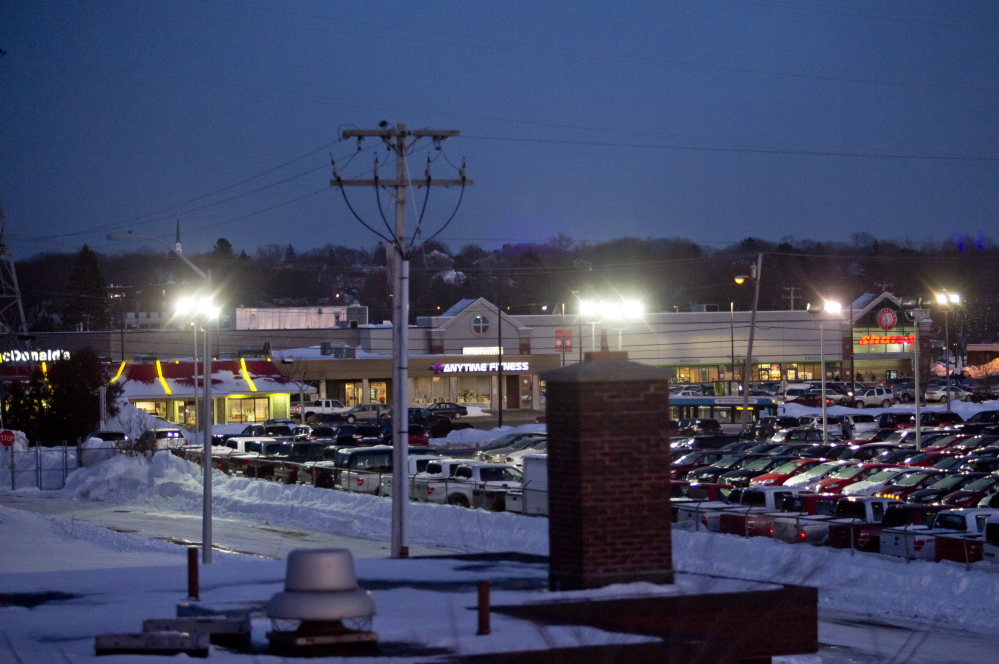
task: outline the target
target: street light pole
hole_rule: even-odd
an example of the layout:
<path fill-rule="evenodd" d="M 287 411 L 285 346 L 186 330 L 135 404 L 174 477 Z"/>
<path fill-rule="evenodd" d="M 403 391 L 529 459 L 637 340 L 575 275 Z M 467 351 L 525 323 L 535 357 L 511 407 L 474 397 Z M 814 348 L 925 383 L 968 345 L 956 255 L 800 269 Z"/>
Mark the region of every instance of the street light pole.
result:
<path fill-rule="evenodd" d="M 920 379 L 920 325 L 922 321 L 928 319 L 928 310 L 917 307 L 906 311 L 909 319 L 913 322 L 915 329 L 914 369 L 915 393 L 915 415 L 916 449 L 917 453 L 921 451 L 922 447 L 921 434 L 921 412 L 920 408 L 923 395 Z"/>
<path fill-rule="evenodd" d="M 744 435 L 748 426 L 749 414 L 749 388 L 752 360 L 752 351 L 754 339 L 756 317 L 757 313 L 763 254 L 759 253 L 757 257 L 757 261 L 753 271 L 752 277 L 755 283 L 750 326 L 747 347 L 743 378 L 743 398 L 740 433 Z"/>
<path fill-rule="evenodd" d="M 936 300 L 945 316 L 945 340 L 944 344 L 945 356 L 946 384 L 946 406 L 947 412 L 951 412 L 952 408 L 951 403 L 953 396 L 951 390 L 950 345 L 949 344 L 949 313 L 953 310 L 953 306 L 960 303 L 961 299 L 960 295 L 956 293 L 950 293 L 944 292 L 936 295 Z"/>
<path fill-rule="evenodd" d="M 826 387 L 827 374 L 824 350 L 824 326 L 825 318 L 821 317 L 824 314 L 834 314 L 839 315 L 842 309 L 841 303 L 832 301 L 826 301 L 822 309 L 813 309 L 809 306 L 809 312 L 815 314 L 819 315 L 820 351 L 821 389 L 820 397 L 821 401 L 823 444 L 828 444 L 827 423 L 827 410 Z"/>
<path fill-rule="evenodd" d="M 203 487 L 202 562 L 209 565 L 212 561 L 212 483 L 211 479 L 212 467 L 212 413 L 213 409 L 211 391 L 212 358 L 210 351 L 210 318 L 205 325 L 204 389 L 203 458 Z M 162 239 L 152 236 L 134 234 L 129 231 L 125 233 L 111 233 L 106 236 L 109 241 L 150 240 L 162 245 L 186 264 L 205 281 L 207 293 L 210 297 L 212 286 L 211 271 L 202 271 L 181 253 Z"/>

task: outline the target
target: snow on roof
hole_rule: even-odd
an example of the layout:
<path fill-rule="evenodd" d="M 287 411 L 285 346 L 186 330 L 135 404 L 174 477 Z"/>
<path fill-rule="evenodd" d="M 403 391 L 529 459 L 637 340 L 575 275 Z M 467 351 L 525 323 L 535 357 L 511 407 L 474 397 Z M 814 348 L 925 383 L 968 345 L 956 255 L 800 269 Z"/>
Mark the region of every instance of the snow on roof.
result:
<path fill-rule="evenodd" d="M 129 363 L 119 380 L 124 390 L 123 396 L 130 400 L 145 398 L 162 398 L 166 396 L 193 396 L 195 384 L 194 374 L 195 364 L 188 361 L 173 360 L 144 363 Z M 245 360 L 215 360 L 212 364 L 212 390 L 218 397 L 234 394 L 258 393 L 263 394 L 299 392 L 298 383 L 283 376 L 271 361 L 255 359 Z M 202 386 L 203 364 L 197 363 L 198 389 Z M 304 392 L 315 392 L 316 388 L 304 384 Z"/>
<path fill-rule="evenodd" d="M 463 311 L 472 304 L 477 301 L 477 299 L 471 298 L 465 298 L 460 300 L 450 308 L 439 316 L 444 317 L 452 317 L 457 315 Z"/>

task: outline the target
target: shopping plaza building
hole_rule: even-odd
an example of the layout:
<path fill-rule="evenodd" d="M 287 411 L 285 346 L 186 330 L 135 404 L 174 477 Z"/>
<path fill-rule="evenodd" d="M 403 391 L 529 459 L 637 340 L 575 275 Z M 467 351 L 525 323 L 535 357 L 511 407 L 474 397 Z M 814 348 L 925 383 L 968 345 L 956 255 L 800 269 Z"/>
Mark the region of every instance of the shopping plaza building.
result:
<path fill-rule="evenodd" d="M 409 392 L 412 405 L 449 401 L 495 408 L 544 410 L 545 385 L 541 377 L 544 371 L 584 360 L 585 353 L 602 347 L 626 351 L 632 361 L 665 368 L 678 383 L 712 384 L 716 394 L 735 394 L 742 379 L 753 313 L 749 311 L 703 311 L 647 313 L 628 321 L 559 311 L 540 315 L 511 315 L 485 299 L 463 300 L 439 315 L 419 318 L 409 328 Z M 253 329 L 222 329 L 212 332 L 213 380 L 216 424 L 287 416 L 289 400 L 314 397 L 338 399 L 349 405 L 392 400 L 391 325 L 369 324 L 363 311 L 357 320 L 338 320 L 335 327 L 314 327 L 310 318 L 294 317 L 296 328 L 262 327 L 258 316 Z M 827 379 L 878 381 L 912 375 L 916 348 L 923 369 L 929 369 L 931 311 L 917 327 L 899 298 L 889 293 L 863 295 L 837 315 L 804 311 L 759 311 L 756 315 L 750 379 L 754 381 L 818 381 L 824 356 Z M 185 421 L 196 411 L 193 355 L 197 334 L 167 327 L 160 329 L 36 334 L 30 350 L 6 346 L 1 357 L 5 379 L 21 376 L 44 361 L 89 346 L 106 359 L 111 373 L 124 381 L 126 397 L 141 408 L 172 421 Z M 165 384 L 155 367 L 171 375 Z"/>

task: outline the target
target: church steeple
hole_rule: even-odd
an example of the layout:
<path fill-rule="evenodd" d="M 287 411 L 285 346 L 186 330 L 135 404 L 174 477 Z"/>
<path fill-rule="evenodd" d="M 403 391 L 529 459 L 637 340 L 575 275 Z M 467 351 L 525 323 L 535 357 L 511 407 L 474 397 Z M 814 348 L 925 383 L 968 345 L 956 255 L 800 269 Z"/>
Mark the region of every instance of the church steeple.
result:
<path fill-rule="evenodd" d="M 181 236 L 180 231 L 179 218 L 178 214 L 176 222 L 176 231 L 175 250 L 177 254 L 182 254 Z"/>

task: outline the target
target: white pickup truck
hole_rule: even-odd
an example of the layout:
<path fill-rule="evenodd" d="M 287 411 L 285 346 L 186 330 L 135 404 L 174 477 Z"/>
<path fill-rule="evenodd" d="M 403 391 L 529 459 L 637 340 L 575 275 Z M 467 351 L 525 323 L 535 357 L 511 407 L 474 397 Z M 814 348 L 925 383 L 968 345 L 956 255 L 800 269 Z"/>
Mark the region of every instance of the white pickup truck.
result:
<path fill-rule="evenodd" d="M 408 472 L 410 487 L 412 487 L 415 477 L 426 470 L 428 466 L 431 462 L 438 462 L 441 458 L 439 454 L 433 453 L 426 454 L 409 454 L 407 457 L 409 467 Z M 381 476 L 378 494 L 382 496 L 391 497 L 392 493 L 392 473 L 386 473 Z M 412 489 L 410 493 L 412 496 Z"/>
<path fill-rule="evenodd" d="M 990 517 L 999 517 L 999 509 L 981 509 L 972 508 L 940 511 L 930 525 L 915 525 L 893 528 L 884 528 L 881 533 L 880 544 L 880 553 L 912 560 L 936 561 L 937 557 L 936 542 L 938 536 L 965 533 L 972 535 L 979 535 L 985 531 L 986 523 Z"/>
<path fill-rule="evenodd" d="M 905 506 L 901 500 L 866 496 L 846 496 L 837 502 L 833 520 L 828 521 L 828 536 L 826 542 L 831 548 L 850 549 L 871 552 L 879 552 L 882 522 L 889 507 L 894 505 Z"/>
<path fill-rule="evenodd" d="M 523 456 L 523 481 L 521 490 L 511 490 L 506 495 L 506 511 L 523 513 L 529 515 L 548 516 L 547 457 L 546 453 Z"/>
<path fill-rule="evenodd" d="M 727 513 L 734 515 L 745 522 L 741 530 L 733 525 L 742 534 L 748 532 L 749 525 L 753 525 L 753 534 L 764 534 L 754 532 L 763 527 L 762 522 L 756 524 L 756 520 L 744 521 L 751 515 L 761 515 L 766 512 L 777 512 L 782 508 L 784 500 L 801 492 L 799 488 L 781 486 L 754 487 L 742 490 L 733 490 L 729 497 L 729 502 L 714 501 L 690 502 L 681 504 L 676 507 L 677 517 L 677 527 L 695 530 L 705 529 L 712 532 L 721 531 L 722 515 Z"/>
<path fill-rule="evenodd" d="M 337 400 L 323 399 L 310 401 L 304 404 L 304 420 L 302 417 L 303 406 L 300 404 L 296 404 L 291 407 L 291 413 L 294 418 L 303 423 L 307 421 L 312 416 L 316 414 L 344 414 L 352 408 Z"/>
<path fill-rule="evenodd" d="M 523 473 L 512 466 L 501 464 L 473 464 L 463 463 L 455 468 L 453 476 L 429 481 L 421 485 L 426 497 L 421 498 L 430 502 L 466 507 L 481 507 L 488 510 L 504 511 L 506 502 L 505 495 L 508 491 L 522 489 Z"/>

